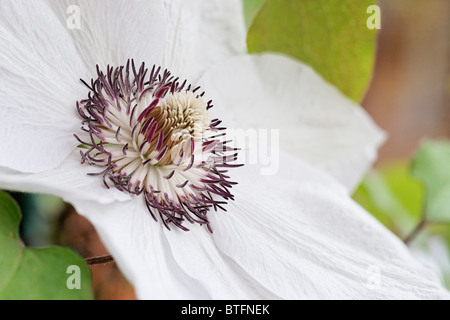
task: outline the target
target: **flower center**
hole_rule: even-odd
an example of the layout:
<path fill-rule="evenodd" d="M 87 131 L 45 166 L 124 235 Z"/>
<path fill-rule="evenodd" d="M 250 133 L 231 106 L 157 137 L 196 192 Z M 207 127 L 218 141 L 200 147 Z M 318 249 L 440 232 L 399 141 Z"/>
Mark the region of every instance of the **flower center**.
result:
<path fill-rule="evenodd" d="M 149 73 L 144 64 L 137 71 L 133 61 L 128 61 L 127 65 L 114 68 L 108 66 L 106 75 L 97 67 L 97 78 L 89 84 L 83 81 L 90 91 L 87 98 L 77 103 L 77 110 L 82 119 L 84 138 L 74 135 L 82 143 L 80 152 L 82 163 L 104 168 L 101 172 L 90 174 L 103 176 L 103 183 L 108 188 L 114 186 L 121 191 L 136 195 L 143 195 L 145 202 L 150 213 L 157 222 L 157 215 L 167 228 L 172 224 L 184 230 L 188 230 L 184 225 L 185 221 L 206 225 L 211 230 L 207 216 L 210 207 L 216 210 L 234 198 L 229 190 L 236 182 L 231 182 L 226 174 L 229 168 L 240 166 L 228 163 L 236 160 L 236 149 L 228 147 L 222 127 L 218 127 L 221 121 L 217 119 L 210 119 L 208 110 L 212 107 L 212 101 L 205 102 L 204 93 L 198 94 L 199 87 L 192 89 L 191 85 L 186 86 L 186 80 L 182 84 L 166 70 L 161 73 L 161 68 L 153 67 Z"/>
<path fill-rule="evenodd" d="M 182 149 L 185 159 L 189 159 L 191 152 L 191 143 L 196 143 L 202 141 L 203 136 L 208 128 L 210 122 L 207 110 L 207 105 L 202 98 L 197 96 L 190 91 L 183 91 L 173 94 L 167 94 L 159 103 L 155 108 L 151 107 L 141 113 L 138 119 L 142 125 L 141 132 L 147 144 L 144 148 L 148 153 L 140 153 L 144 160 L 153 158 L 157 158 L 158 148 L 158 142 L 162 141 L 163 150 L 167 150 L 159 161 L 152 163 L 156 165 L 168 165 L 177 163 Z"/>

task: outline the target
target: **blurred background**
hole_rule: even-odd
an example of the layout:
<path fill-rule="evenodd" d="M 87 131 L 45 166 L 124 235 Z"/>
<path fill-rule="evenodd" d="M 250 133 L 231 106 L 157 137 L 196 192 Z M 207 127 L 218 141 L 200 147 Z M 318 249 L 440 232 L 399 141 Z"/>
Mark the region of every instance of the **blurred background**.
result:
<path fill-rule="evenodd" d="M 372 81 L 362 102 L 363 106 L 388 134 L 388 139 L 381 149 L 379 158 L 374 169 L 356 192 L 354 198 L 402 239 L 412 232 L 419 222 L 424 199 L 424 188 L 407 174 L 410 163 L 422 139 L 450 139 L 450 0 L 379 0 L 382 11 L 382 27 L 379 33 L 376 60 Z M 59 199 L 53 197 L 21 194 L 15 194 L 16 199 L 20 201 L 24 216 L 21 230 L 26 244 L 33 246 L 42 246 L 50 244 L 58 244 L 71 247 L 85 257 L 101 256 L 107 253 L 92 225 Z M 450 289 L 450 263 L 449 259 L 450 227 L 446 223 L 425 227 L 409 244 L 414 253 L 423 261 L 437 270 Z M 124 278 L 114 263 L 92 266 L 94 296 L 98 299 L 131 299 L 135 298 L 133 289 Z"/>
<path fill-rule="evenodd" d="M 389 138 L 380 151 L 379 164 L 395 159 L 405 159 L 410 158 L 418 147 L 418 143 L 424 138 L 442 138 L 450 136 L 450 0 L 379 0 L 382 13 L 382 27 L 379 33 L 377 57 L 372 83 L 362 103 L 364 107 L 381 127 L 388 132 Z"/>
<path fill-rule="evenodd" d="M 450 136 L 450 0 L 379 0 L 382 12 L 382 27 L 379 33 L 375 67 L 372 82 L 362 102 L 363 106 L 380 126 L 388 133 L 388 139 L 381 149 L 374 171 L 369 174 L 359 190 L 355 194 L 354 198 L 403 240 L 413 235 L 408 243 L 415 256 L 437 271 L 445 285 L 450 289 L 450 223 L 426 223 L 423 228 L 416 229 L 424 212 L 425 191 L 423 185 L 410 176 L 411 161 L 423 140 L 447 140 Z"/>

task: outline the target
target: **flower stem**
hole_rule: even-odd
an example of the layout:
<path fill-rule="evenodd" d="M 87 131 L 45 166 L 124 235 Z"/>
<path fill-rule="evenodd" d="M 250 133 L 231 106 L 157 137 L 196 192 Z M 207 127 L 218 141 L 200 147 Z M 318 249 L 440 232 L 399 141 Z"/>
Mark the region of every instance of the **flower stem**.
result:
<path fill-rule="evenodd" d="M 110 263 L 114 261 L 113 257 L 110 255 L 107 255 L 103 256 L 99 256 L 95 257 L 87 258 L 85 260 L 88 265 L 92 265 L 105 264 Z"/>
<path fill-rule="evenodd" d="M 420 232 L 426 227 L 427 223 L 427 222 L 425 218 L 422 218 L 421 220 L 414 230 L 407 236 L 403 239 L 403 242 L 408 245 L 409 243 L 413 241 Z"/>

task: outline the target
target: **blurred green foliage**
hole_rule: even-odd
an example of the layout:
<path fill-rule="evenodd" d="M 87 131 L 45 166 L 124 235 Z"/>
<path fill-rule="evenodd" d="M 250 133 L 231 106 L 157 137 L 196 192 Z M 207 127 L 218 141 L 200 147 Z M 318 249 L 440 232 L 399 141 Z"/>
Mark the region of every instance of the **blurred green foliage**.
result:
<path fill-rule="evenodd" d="M 364 180 L 353 196 L 355 200 L 387 227 L 402 239 L 408 238 L 418 226 L 423 225 L 414 236 L 410 244 L 414 253 L 439 272 L 445 285 L 450 289 L 450 261 L 448 261 L 450 244 L 450 141 L 423 141 L 415 155 L 412 161 L 398 161 L 385 164 L 371 171 Z"/>
<path fill-rule="evenodd" d="M 371 30 L 367 28 L 367 19 L 371 16 L 366 13 L 368 7 L 376 3 L 374 0 L 301 0 L 294 1 L 277 0 L 267 0 L 254 19 L 249 29 L 247 40 L 248 48 L 250 53 L 257 53 L 268 51 L 284 53 L 311 66 L 327 80 L 336 86 L 345 94 L 357 102 L 361 101 L 370 81 L 374 64 L 377 29 Z M 257 1 L 245 0 L 247 17 L 252 11 L 248 8 L 254 8 Z"/>
<path fill-rule="evenodd" d="M 412 166 L 412 174 L 423 183 L 426 189 L 426 200 L 424 206 L 424 210 L 427 221 L 434 222 L 450 222 L 450 143 L 446 141 L 425 141 L 419 149 L 414 159 Z"/>
<path fill-rule="evenodd" d="M 31 248 L 25 246 L 20 239 L 19 226 L 21 219 L 20 209 L 14 200 L 6 193 L 0 191 L 0 246 L 1 250 L 0 261 L 0 300 L 11 299 L 41 300 L 60 299 L 92 299 L 91 278 L 89 269 L 83 259 L 68 248 L 59 247 Z M 67 273 L 68 266 L 78 266 L 80 270 L 80 289 L 74 289 L 70 290 L 67 286 L 67 281 L 73 273 Z"/>
<path fill-rule="evenodd" d="M 430 223 L 450 223 L 450 141 L 424 141 L 419 148 L 412 162 L 406 161 L 391 162 L 371 171 L 354 194 L 354 199 L 390 229 L 400 236 L 407 234 L 423 219 Z"/>
<path fill-rule="evenodd" d="M 420 182 L 411 176 L 409 163 L 402 161 L 396 161 L 384 165 L 379 168 L 368 173 L 366 177 L 354 194 L 354 199 L 386 226 L 400 237 L 404 237 L 419 223 L 422 212 L 422 205 L 424 197 L 424 188 Z"/>
<path fill-rule="evenodd" d="M 44 246 L 54 244 L 58 244 L 58 234 L 60 219 L 68 209 L 68 205 L 60 198 L 50 195 L 40 194 L 16 193 L 10 193 L 19 204 L 21 209 L 22 217 L 20 228 L 20 232 L 22 239 L 26 244 L 34 247 L 37 246 Z"/>
<path fill-rule="evenodd" d="M 261 9 L 264 4 L 267 0 L 243 0 L 244 10 L 245 23 L 247 28 L 248 29 L 253 22 L 253 21 L 255 17 Z"/>

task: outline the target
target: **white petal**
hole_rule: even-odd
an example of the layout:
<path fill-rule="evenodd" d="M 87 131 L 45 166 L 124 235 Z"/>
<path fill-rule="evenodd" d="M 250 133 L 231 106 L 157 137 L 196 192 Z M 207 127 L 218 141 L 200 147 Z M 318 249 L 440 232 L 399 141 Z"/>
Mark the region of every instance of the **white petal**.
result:
<path fill-rule="evenodd" d="M 81 164 L 79 151 L 75 150 L 61 165 L 54 169 L 38 173 L 24 173 L 0 167 L 0 189 L 14 191 L 56 195 L 66 200 L 76 198 L 83 200 L 95 200 L 102 204 L 117 201 L 123 201 L 131 199 L 128 194 L 119 191 L 115 188 L 107 189 L 102 180 L 102 176 L 88 176 L 88 173 L 98 173 L 103 169 L 95 167 Z"/>
<path fill-rule="evenodd" d="M 84 76 L 84 66 L 79 58 L 67 32 L 60 24 L 48 6 L 43 1 L 3 0 L 0 15 L 0 68 L 2 75 L 0 86 L 0 166 L 4 166 L 17 170 L 28 172 L 42 171 L 57 166 L 71 151 L 77 143 L 72 135 L 80 126 L 80 121 L 76 114 L 75 102 L 86 92 L 78 79 Z"/>
<path fill-rule="evenodd" d="M 73 28 L 70 33 L 77 49 L 90 71 L 94 72 L 97 64 L 103 69 L 108 64 L 115 66 L 124 65 L 128 59 L 134 58 L 139 68 L 140 62 L 145 62 L 149 65 L 157 64 L 161 62 L 162 55 L 165 44 L 166 28 L 165 16 L 162 1 L 156 0 L 98 0 L 94 1 L 88 0 L 47 0 L 60 20 L 62 25 Z"/>
<path fill-rule="evenodd" d="M 204 227 L 188 225 L 190 231 L 186 232 L 179 230 L 164 230 L 173 258 L 176 263 L 184 272 L 186 277 L 194 280 L 196 284 L 195 288 L 202 288 L 208 295 L 196 296 L 197 299 L 212 299 L 216 300 L 231 299 L 262 299 L 273 298 L 273 294 L 266 292 L 259 284 L 255 284 L 252 280 L 245 277 L 246 271 L 241 269 L 233 260 L 224 255 L 222 251 L 215 244 L 211 234 Z M 244 251 L 248 249 L 245 244 L 241 244 Z M 210 213 L 213 215 L 218 213 Z"/>
<path fill-rule="evenodd" d="M 376 150 L 384 139 L 384 135 L 364 111 L 363 109 L 345 97 L 335 88 L 326 82 L 309 67 L 284 56 L 270 54 L 241 56 L 228 60 L 208 70 L 200 82 L 206 92 L 206 96 L 211 99 L 216 107 L 212 109 L 219 118 L 226 120 L 225 127 L 256 131 L 260 129 L 280 129 L 280 147 L 309 163 L 324 170 L 336 178 L 351 191 L 358 184 L 362 176 L 371 165 L 376 156 Z"/>
<path fill-rule="evenodd" d="M 100 205 L 95 201 L 80 201 L 80 199 L 68 199 L 75 207 L 78 212 L 88 218 L 96 228 L 103 242 L 114 258 L 122 272 L 134 286 L 139 299 L 237 299 L 260 298 L 265 296 L 259 292 L 255 292 L 253 289 L 234 267 L 213 243 L 211 235 L 205 228 L 198 226 L 190 226 L 192 232 L 186 232 L 176 229 L 169 231 L 159 222 L 154 221 L 145 207 L 143 197 L 137 197 L 130 201 Z"/>
<path fill-rule="evenodd" d="M 232 56 L 246 52 L 246 33 L 241 0 L 189 0 L 170 0 L 165 2 L 167 18 L 167 34 L 163 65 L 178 76 L 194 81 L 208 68 L 215 63 Z"/>
<path fill-rule="evenodd" d="M 448 292 L 444 290 L 435 274 L 412 258 L 406 246 L 397 238 L 347 196 L 345 190 L 330 178 L 309 166 L 303 164 L 292 158 L 282 157 L 281 170 L 277 176 L 260 176 L 258 167 L 246 166 L 233 176 L 240 183 L 235 190 L 236 200 L 228 206 L 228 213 L 211 215 L 214 241 L 219 249 L 246 273 L 249 282 L 257 283 L 256 291 L 260 287 L 278 297 L 288 299 L 426 299 L 449 298 Z"/>
<path fill-rule="evenodd" d="M 102 205 L 94 201 L 80 201 L 76 199 L 71 200 L 77 211 L 88 218 L 94 225 L 106 247 L 112 254 L 122 272 L 134 286 L 137 296 L 141 299 L 192 299 L 203 295 L 202 289 L 196 286 L 173 261 L 170 250 L 160 224 L 155 222 L 146 210 L 143 199 L 139 198 L 132 201 Z M 186 286 L 190 286 L 190 292 Z"/>
<path fill-rule="evenodd" d="M 412 258 L 406 246 L 349 198 L 341 184 L 319 171 L 292 158 L 283 156 L 279 175 L 265 176 L 259 175 L 259 166 L 248 166 L 235 171 L 233 175 L 240 183 L 235 189 L 236 201 L 227 206 L 228 212 L 210 213 L 214 233 L 210 234 L 201 226 L 189 226 L 192 231 L 184 232 L 177 229 L 166 231 L 161 223 L 154 222 L 146 209 L 142 197 L 137 197 L 130 201 L 101 205 L 94 201 L 81 201 L 77 199 L 69 199 L 80 213 L 86 216 L 94 224 L 106 246 L 118 263 L 120 268 L 135 287 L 138 297 L 144 299 L 423 299 L 449 298 L 448 294 L 442 287 L 435 275 Z"/>

